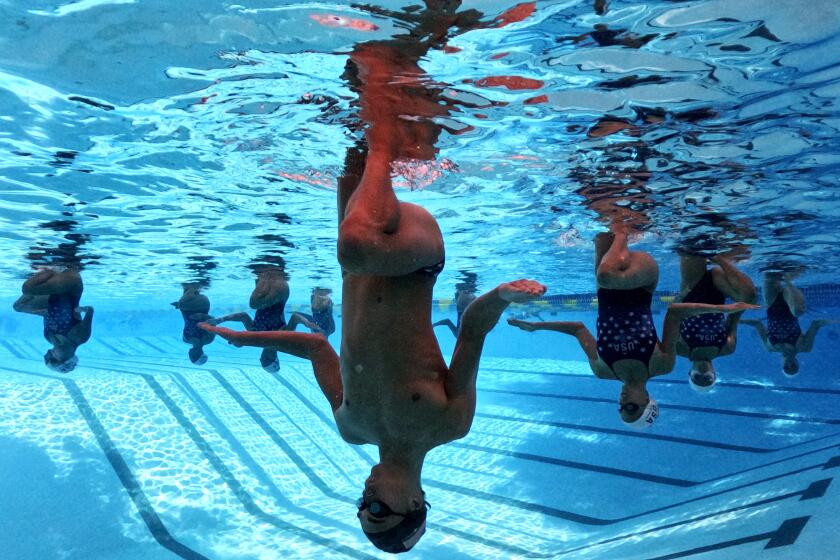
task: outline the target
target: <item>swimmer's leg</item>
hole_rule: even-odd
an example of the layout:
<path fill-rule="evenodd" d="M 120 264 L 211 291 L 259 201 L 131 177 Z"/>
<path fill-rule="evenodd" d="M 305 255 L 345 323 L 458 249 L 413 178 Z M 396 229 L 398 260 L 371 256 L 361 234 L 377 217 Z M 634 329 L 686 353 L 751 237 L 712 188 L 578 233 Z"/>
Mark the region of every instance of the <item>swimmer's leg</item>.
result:
<path fill-rule="evenodd" d="M 728 258 L 718 255 L 711 260 L 720 268 L 714 268 L 712 273 L 714 283 L 718 290 L 735 301 L 749 303 L 755 303 L 757 295 L 756 289 L 752 280 L 735 266 Z"/>
<path fill-rule="evenodd" d="M 702 278 L 706 271 L 706 257 L 695 255 L 686 255 L 680 256 L 680 274 L 681 278 L 680 293 L 680 299 L 684 298 Z"/>
<path fill-rule="evenodd" d="M 643 288 L 653 291 L 657 285 L 659 272 L 657 263 L 648 253 L 637 251 L 629 251 L 626 233 L 617 232 L 611 245 L 601 260 L 596 272 L 597 283 L 600 288 L 628 290 L 638 288 Z"/>

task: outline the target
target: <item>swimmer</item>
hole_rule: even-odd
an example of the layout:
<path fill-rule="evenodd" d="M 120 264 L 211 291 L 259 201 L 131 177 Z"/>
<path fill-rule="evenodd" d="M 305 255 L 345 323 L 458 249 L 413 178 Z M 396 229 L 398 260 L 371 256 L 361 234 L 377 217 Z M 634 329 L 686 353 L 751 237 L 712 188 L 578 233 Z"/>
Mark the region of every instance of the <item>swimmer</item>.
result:
<path fill-rule="evenodd" d="M 291 316 L 287 330 L 295 330 L 298 324 L 302 324 L 310 329 L 311 333 L 322 334 L 328 338 L 336 330 L 333 312 L 333 302 L 331 298 L 332 290 L 327 288 L 316 288 L 312 290 L 310 301 L 311 314 L 307 314 L 299 312 L 294 312 Z"/>
<path fill-rule="evenodd" d="M 741 320 L 742 323 L 755 328 L 767 351 L 781 354 L 784 374 L 790 377 L 798 374 L 800 365 L 796 355 L 812 351 L 817 333 L 824 326 L 840 322 L 835 319 L 821 319 L 813 320 L 806 332 L 802 332 L 798 319 L 806 310 L 806 303 L 802 291 L 792 284 L 793 277 L 790 273 L 782 274 L 773 272 L 765 274 L 764 296 L 767 307 L 766 326 L 759 320 Z"/>
<path fill-rule="evenodd" d="M 44 355 L 45 365 L 52 370 L 61 373 L 68 373 L 74 370 L 79 362 L 76 353 L 79 346 L 90 340 L 94 310 L 89 306 L 79 306 L 83 290 L 83 283 L 79 271 L 73 267 L 58 266 L 41 268 L 37 273 L 25 281 L 22 288 L 22 295 L 13 305 L 15 311 L 43 316 L 43 336 L 53 346 Z"/>
<path fill-rule="evenodd" d="M 737 344 L 737 327 L 743 311 L 738 311 L 727 316 L 719 312 L 702 314 L 688 317 L 681 322 L 676 354 L 691 359 L 692 365 L 689 374 L 689 381 L 692 387 L 699 391 L 708 390 L 715 384 L 717 377 L 713 362 L 715 358 L 732 354 Z M 686 255 L 681 257 L 680 267 L 681 275 L 681 289 L 678 302 L 723 305 L 727 297 L 737 302 L 755 303 L 756 293 L 754 283 L 725 257 L 717 255 L 709 259 L 702 256 Z M 707 260 L 716 265 L 707 269 Z"/>
<path fill-rule="evenodd" d="M 274 331 L 288 329 L 285 317 L 285 306 L 289 296 L 288 279 L 283 267 L 272 265 L 254 265 L 255 279 L 255 286 L 251 294 L 249 302 L 250 307 L 255 310 L 253 320 L 247 312 L 239 312 L 212 319 L 205 320 L 208 324 L 215 325 L 231 321 L 241 323 L 247 331 Z M 269 348 L 264 348 L 260 357 L 260 363 L 264 370 L 270 373 L 279 372 L 280 366 L 277 352 Z"/>
<path fill-rule="evenodd" d="M 199 283 L 190 282 L 182 284 L 183 294 L 179 300 L 170 304 L 181 312 L 184 322 L 182 334 L 182 341 L 191 346 L 188 352 L 189 359 L 193 364 L 202 365 L 207 362 L 207 356 L 202 348 L 211 343 L 216 336 L 197 327 L 200 322 L 213 319 L 209 314 L 210 302 L 206 295 L 201 293 L 203 286 Z"/>
<path fill-rule="evenodd" d="M 651 305 L 653 293 L 657 285 L 659 273 L 657 262 L 647 253 L 628 250 L 627 233 L 618 231 L 614 234 L 602 233 L 595 238 L 596 257 L 595 264 L 598 298 L 597 340 L 582 322 L 528 322 L 509 318 L 508 323 L 527 331 L 552 330 L 576 337 L 587 357 L 593 373 L 599 378 L 619 380 L 623 384 L 619 401 L 619 413 L 625 423 L 639 428 L 651 427 L 659 414 L 658 404 L 649 394 L 646 388 L 647 379 L 669 373 L 675 365 L 677 340 L 680 322 L 687 317 L 712 312 L 732 313 L 758 307 L 747 303 L 712 305 L 700 303 L 674 303 L 669 306 L 664 320 L 662 340 L 659 340 L 652 318 Z"/>
<path fill-rule="evenodd" d="M 449 318 L 444 319 L 433 324 L 434 327 L 441 326 L 447 326 L 451 331 L 453 336 L 457 337 L 461 327 L 463 314 L 467 308 L 476 298 L 475 274 L 471 273 L 465 273 L 466 277 L 465 282 L 459 282 L 456 286 L 455 300 L 457 317 L 457 323 L 453 323 Z"/>

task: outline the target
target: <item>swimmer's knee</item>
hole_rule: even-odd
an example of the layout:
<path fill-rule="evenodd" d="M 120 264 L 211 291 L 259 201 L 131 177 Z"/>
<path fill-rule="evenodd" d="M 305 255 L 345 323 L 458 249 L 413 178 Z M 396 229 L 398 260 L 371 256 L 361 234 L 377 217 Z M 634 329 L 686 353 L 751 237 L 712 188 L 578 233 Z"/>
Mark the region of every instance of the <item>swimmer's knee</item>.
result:
<path fill-rule="evenodd" d="M 351 271 L 363 268 L 366 260 L 366 256 L 374 246 L 375 242 L 369 228 L 366 228 L 354 221 L 345 220 L 339 227 L 338 243 L 337 250 L 338 260 L 341 266 L 347 270 Z"/>

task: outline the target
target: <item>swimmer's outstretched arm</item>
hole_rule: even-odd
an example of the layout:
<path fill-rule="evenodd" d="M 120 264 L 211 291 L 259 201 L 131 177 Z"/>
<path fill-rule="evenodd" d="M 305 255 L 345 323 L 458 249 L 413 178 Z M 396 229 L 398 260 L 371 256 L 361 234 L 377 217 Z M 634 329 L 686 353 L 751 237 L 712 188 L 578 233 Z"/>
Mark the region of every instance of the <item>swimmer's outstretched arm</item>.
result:
<path fill-rule="evenodd" d="M 766 349 L 771 352 L 774 351 L 773 346 L 769 341 L 768 336 L 767 330 L 765 326 L 761 321 L 752 319 L 743 319 L 739 323 L 753 327 L 756 331 Z"/>
<path fill-rule="evenodd" d="M 227 328 L 214 326 L 207 323 L 199 323 L 199 327 L 220 336 L 237 347 L 246 346 L 268 348 L 311 361 L 316 379 L 322 391 L 328 400 L 334 412 L 341 406 L 343 396 L 343 387 L 340 375 L 339 357 L 324 337 L 319 335 L 287 331 L 235 331 Z"/>
<path fill-rule="evenodd" d="M 840 321 L 833 319 L 818 319 L 813 321 L 806 332 L 802 335 L 800 337 L 797 343 L 797 352 L 809 352 L 812 350 L 816 335 L 821 328 L 826 325 L 840 323 Z"/>

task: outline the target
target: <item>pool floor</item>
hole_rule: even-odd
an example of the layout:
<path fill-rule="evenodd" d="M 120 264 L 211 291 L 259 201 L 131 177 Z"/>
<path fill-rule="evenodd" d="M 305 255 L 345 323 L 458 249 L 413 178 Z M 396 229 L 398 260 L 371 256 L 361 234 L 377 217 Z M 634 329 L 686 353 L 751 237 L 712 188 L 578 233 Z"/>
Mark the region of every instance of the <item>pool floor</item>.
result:
<path fill-rule="evenodd" d="M 41 341 L 6 339 L 0 346 L 0 535 L 2 558 L 167 559 L 386 558 L 369 544 L 356 523 L 354 504 L 376 456 L 376 448 L 349 446 L 341 440 L 307 362 L 287 358 L 276 375 L 260 369 L 255 351 L 214 344 L 207 364 L 199 368 L 186 361 L 186 346 L 174 337 L 94 337 L 80 352 L 80 368 L 64 377 L 43 368 Z M 615 413 L 618 385 L 593 378 L 583 361 L 484 357 L 480 373 L 477 415 L 470 436 L 429 453 L 422 476 L 430 504 L 428 533 L 410 556 L 418 558 L 733 559 L 833 559 L 840 542 L 835 522 L 840 516 L 840 490 L 833 478 L 840 470 L 840 390 L 803 384 L 783 387 L 729 375 L 712 394 L 694 394 L 678 373 L 650 383 L 662 407 L 662 417 L 650 432 L 624 428 Z"/>

